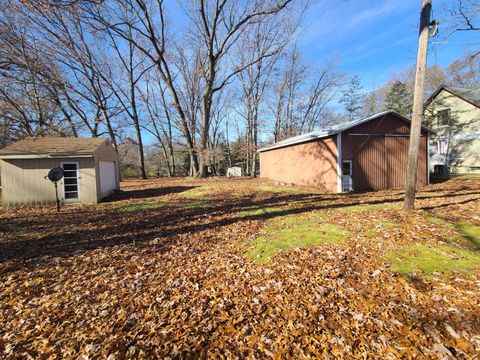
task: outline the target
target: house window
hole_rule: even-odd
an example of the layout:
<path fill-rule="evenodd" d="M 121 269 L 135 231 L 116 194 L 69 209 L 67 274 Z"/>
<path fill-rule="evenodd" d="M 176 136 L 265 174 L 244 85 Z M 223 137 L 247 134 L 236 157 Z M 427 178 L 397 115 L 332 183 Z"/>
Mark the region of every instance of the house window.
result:
<path fill-rule="evenodd" d="M 437 126 L 445 126 L 450 124 L 451 114 L 450 109 L 442 109 L 444 110 L 439 110 L 436 115 L 437 121 Z"/>
<path fill-rule="evenodd" d="M 446 155 L 447 154 L 448 144 L 446 140 L 447 139 L 441 139 L 437 141 L 437 150 L 438 154 L 442 155 Z"/>

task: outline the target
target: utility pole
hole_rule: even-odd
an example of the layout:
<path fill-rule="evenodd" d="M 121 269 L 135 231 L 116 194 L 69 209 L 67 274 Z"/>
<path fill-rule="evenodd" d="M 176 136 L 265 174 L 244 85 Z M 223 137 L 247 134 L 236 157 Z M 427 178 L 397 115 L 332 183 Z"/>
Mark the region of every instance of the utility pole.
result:
<path fill-rule="evenodd" d="M 415 199 L 416 185 L 418 166 L 418 160 L 422 121 L 424 116 L 424 85 L 426 69 L 427 56 L 429 33 L 430 17 L 432 6 L 432 0 L 422 0 L 421 5 L 420 25 L 415 78 L 415 82 L 411 125 L 408 158 L 408 162 L 406 180 L 406 193 L 404 203 L 404 208 L 408 210 L 413 209 L 415 204 Z"/>

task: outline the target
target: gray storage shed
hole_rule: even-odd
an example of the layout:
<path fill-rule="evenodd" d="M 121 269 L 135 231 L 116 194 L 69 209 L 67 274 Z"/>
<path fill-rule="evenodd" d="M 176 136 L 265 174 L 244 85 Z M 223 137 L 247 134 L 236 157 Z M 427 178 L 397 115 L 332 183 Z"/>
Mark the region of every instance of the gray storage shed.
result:
<path fill-rule="evenodd" d="M 38 205 L 55 203 L 55 192 L 53 184 L 46 177 L 51 168 L 58 166 L 64 168 L 64 177 L 59 183 L 59 193 L 62 203 L 73 203 L 92 204 L 97 202 L 119 188 L 119 162 L 117 152 L 109 140 L 100 138 L 44 137 L 28 137 L 0 150 L 0 164 L 2 191 L 2 202 L 4 207 L 12 207 L 20 205 Z"/>

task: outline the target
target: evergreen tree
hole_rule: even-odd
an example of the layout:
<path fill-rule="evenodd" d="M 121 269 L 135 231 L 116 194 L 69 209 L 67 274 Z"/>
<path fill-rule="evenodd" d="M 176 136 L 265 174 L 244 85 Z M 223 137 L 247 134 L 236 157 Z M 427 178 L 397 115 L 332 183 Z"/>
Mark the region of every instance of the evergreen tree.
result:
<path fill-rule="evenodd" d="M 347 88 L 342 91 L 342 96 L 339 102 L 344 106 L 346 113 L 350 120 L 352 120 L 360 116 L 363 103 L 364 95 L 362 91 L 362 87 L 360 79 L 358 75 L 355 75 L 348 84 Z"/>
<path fill-rule="evenodd" d="M 387 94 L 385 98 L 385 108 L 388 110 L 393 110 L 402 115 L 408 117 L 410 116 L 412 107 L 412 96 L 405 83 L 399 81 L 395 81 L 392 86 L 390 90 Z"/>

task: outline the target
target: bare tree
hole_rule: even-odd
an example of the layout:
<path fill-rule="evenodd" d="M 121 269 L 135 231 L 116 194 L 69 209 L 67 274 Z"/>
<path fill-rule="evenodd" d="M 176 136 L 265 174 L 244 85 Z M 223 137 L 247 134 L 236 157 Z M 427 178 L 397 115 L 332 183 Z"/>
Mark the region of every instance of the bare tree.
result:
<path fill-rule="evenodd" d="M 476 57 L 472 58 L 469 54 L 463 58 L 455 61 L 447 68 L 448 83 L 454 86 L 469 88 L 473 89 L 477 87 L 480 82 L 480 58 Z"/>
<path fill-rule="evenodd" d="M 136 48 L 133 44 L 135 40 L 130 28 L 126 31 L 130 39 L 124 43 L 109 31 L 110 44 L 116 55 L 116 59 L 121 65 L 122 69 L 114 69 L 109 72 L 111 76 L 107 77 L 102 75 L 105 81 L 111 85 L 112 92 L 117 99 L 124 112 L 131 121 L 135 129 L 136 141 L 138 145 L 138 154 L 140 173 L 140 178 L 145 179 L 147 178 L 145 167 L 145 155 L 139 113 L 139 108 L 138 104 L 139 92 L 138 88 L 144 74 L 150 70 L 151 66 L 146 66 L 143 58 L 138 58 L 136 52 Z M 126 76 L 122 76 L 124 72 Z M 121 80 L 126 79 L 126 81 Z"/>
<path fill-rule="evenodd" d="M 231 102 L 232 96 L 229 94 L 224 94 L 224 91 L 220 91 L 214 98 L 214 101 L 212 109 L 211 128 L 208 145 L 208 151 L 207 158 L 208 164 L 211 168 L 214 175 L 221 175 L 220 170 L 220 163 L 225 159 L 223 140 L 226 138 L 223 130 L 223 125 L 226 120 L 231 109 Z"/>
<path fill-rule="evenodd" d="M 308 77 L 308 69 L 301 59 L 300 53 L 299 53 L 295 44 L 286 54 L 281 67 L 282 71 L 278 75 L 278 80 L 274 86 L 275 92 L 275 125 L 274 136 L 277 141 L 281 139 L 299 134 L 299 130 L 298 121 L 299 117 L 297 112 L 298 106 L 301 101 L 300 98 L 302 97 L 301 90 L 303 86 L 306 82 Z"/>
<path fill-rule="evenodd" d="M 155 71 L 151 71 L 145 74 L 144 89 L 139 89 L 140 96 L 146 110 L 148 121 L 148 126 L 143 126 L 144 130 L 152 134 L 156 139 L 164 157 L 168 176 L 175 176 L 176 170 L 174 148 L 174 137 L 175 111 L 167 102 L 166 91 Z"/>
<path fill-rule="evenodd" d="M 165 10 L 164 2 L 160 0 L 118 0 L 114 2 L 104 2 L 100 4 L 84 4 L 83 9 L 88 15 L 88 17 L 98 30 L 109 30 L 130 43 L 147 59 L 155 66 L 158 74 L 168 90 L 170 99 L 174 107 L 186 141 L 194 171 L 197 173 L 199 168 L 197 149 L 195 147 L 194 135 L 190 128 L 187 112 L 181 100 L 181 94 L 182 84 L 175 80 L 177 70 L 172 59 L 174 54 L 170 53 L 175 49 L 175 42 L 170 38 L 166 27 Z"/>
<path fill-rule="evenodd" d="M 114 99 L 110 84 L 105 81 L 108 69 L 103 60 L 102 49 L 101 45 L 102 41 L 82 19 L 82 14 L 75 9 L 71 11 L 56 7 L 46 9 L 32 2 L 28 10 L 24 15 L 31 23 L 32 29 L 48 49 L 48 53 L 55 61 L 62 70 L 62 82 L 56 95 L 56 100 L 61 106 L 65 113 L 70 113 L 72 117 L 78 118 L 77 126 L 81 126 L 87 129 L 91 136 L 96 137 L 107 133 L 115 147 L 117 146 L 116 131 L 112 117 L 118 116 L 120 111 Z"/>
<path fill-rule="evenodd" d="M 443 38 L 446 42 L 453 34 L 460 32 L 476 31 L 480 30 L 480 3 L 476 0 L 456 0 L 443 7 L 442 15 L 443 15 L 439 22 L 446 25 L 442 26 L 447 29 L 447 30 Z M 472 59 L 480 54 L 479 50 L 470 51 L 469 58 Z M 478 45 L 478 43 L 473 42 L 469 45 Z"/>
<path fill-rule="evenodd" d="M 336 60 L 331 60 L 324 67 L 316 68 L 310 68 L 306 66 L 295 46 L 285 55 L 282 72 L 277 76 L 278 80 L 273 86 L 273 101 L 272 114 L 274 118 L 274 140 L 278 141 L 284 138 L 312 131 L 317 127 L 322 126 L 325 111 L 345 82 L 345 76 L 337 71 Z"/>
<path fill-rule="evenodd" d="M 450 16 L 450 24 L 449 24 L 454 32 L 463 31 L 476 31 L 480 30 L 480 4 L 475 0 L 456 0 L 451 8 L 446 10 Z"/>
<path fill-rule="evenodd" d="M 241 84 L 242 94 L 241 98 L 242 102 L 242 107 L 239 113 L 245 119 L 246 127 L 245 131 L 246 139 L 246 144 L 245 148 L 246 154 L 246 173 L 252 176 L 256 176 L 257 172 L 257 159 L 259 120 L 261 109 L 261 105 L 265 101 L 272 73 L 282 54 L 283 50 L 290 40 L 296 29 L 298 23 L 293 23 L 289 26 L 280 26 L 280 23 L 288 24 L 288 20 L 284 16 L 279 17 L 274 20 L 276 21 L 260 22 L 254 26 L 242 39 L 238 48 L 236 57 L 240 60 L 238 67 L 242 68 L 246 66 L 245 70 L 237 74 Z M 271 56 L 263 56 L 266 54 L 274 54 Z M 262 60 L 255 62 L 254 60 L 259 58 Z"/>
<path fill-rule="evenodd" d="M 5 3 L 0 6 L 0 59 L 0 103 L 1 115 L 4 120 L 3 129 L 9 129 L 11 138 L 16 139 L 28 135 L 37 135 L 49 133 L 60 134 L 70 132 L 71 119 L 63 117 L 54 95 L 57 93 L 59 84 L 59 69 L 49 57 L 45 56 L 47 49 L 43 43 L 29 34 L 27 25 L 18 12 L 12 11 L 11 3 Z"/>
<path fill-rule="evenodd" d="M 262 21 L 268 21 L 273 16 L 287 9 L 292 0 L 280 0 L 230 1 L 198 0 L 193 3 L 193 11 L 188 12 L 195 26 L 196 34 L 202 42 L 202 51 L 206 59 L 201 70 L 204 78 L 204 82 L 202 91 L 201 106 L 202 124 L 200 140 L 200 147 L 203 152 L 207 149 L 209 132 L 212 113 L 212 104 L 215 93 L 221 90 L 233 80 L 235 76 L 249 67 L 267 57 L 274 56 L 276 52 L 260 54 L 249 63 L 242 66 L 232 67 L 228 64 L 228 56 L 236 45 L 243 34 L 251 30 L 253 25 Z M 200 176 L 204 178 L 207 174 L 207 165 L 203 158 L 200 170 Z"/>

